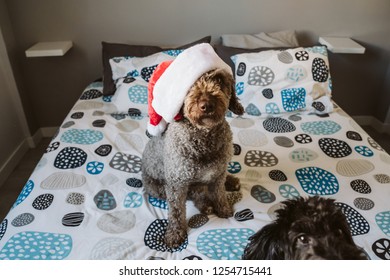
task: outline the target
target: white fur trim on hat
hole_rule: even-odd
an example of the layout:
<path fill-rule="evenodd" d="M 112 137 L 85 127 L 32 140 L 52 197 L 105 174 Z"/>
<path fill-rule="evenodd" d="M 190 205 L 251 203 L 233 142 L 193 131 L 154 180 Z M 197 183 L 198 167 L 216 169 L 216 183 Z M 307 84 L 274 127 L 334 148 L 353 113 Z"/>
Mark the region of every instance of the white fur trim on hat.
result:
<path fill-rule="evenodd" d="M 167 122 L 163 119 L 161 119 L 161 121 L 156 125 L 155 126 L 153 125 L 149 122 L 147 125 L 147 131 L 153 136 L 162 135 L 162 134 L 165 130 L 167 126 Z"/>
<path fill-rule="evenodd" d="M 152 105 L 155 111 L 167 122 L 172 122 L 181 109 L 188 91 L 198 78 L 208 71 L 215 69 L 223 69 L 231 73 L 232 73 L 230 66 L 225 63 L 215 52 L 211 44 L 203 43 L 194 46 L 185 50 L 180 54 L 177 57 L 159 78 L 154 87 L 154 98 L 152 102 Z"/>

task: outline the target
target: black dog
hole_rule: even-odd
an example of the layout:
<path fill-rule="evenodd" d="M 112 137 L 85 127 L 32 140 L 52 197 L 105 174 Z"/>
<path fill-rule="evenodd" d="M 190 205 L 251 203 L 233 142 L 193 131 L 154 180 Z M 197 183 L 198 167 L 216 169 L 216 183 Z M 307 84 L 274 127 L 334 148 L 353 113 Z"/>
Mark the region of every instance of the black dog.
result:
<path fill-rule="evenodd" d="M 284 207 L 276 211 L 277 219 L 272 223 L 267 225 L 251 237 L 242 258 L 247 260 L 262 259 L 268 260 L 331 259 L 347 259 L 351 260 L 362 259 L 367 259 L 363 251 L 356 246 L 352 238 L 349 227 L 345 217 L 340 208 L 335 205 L 333 199 L 327 199 L 316 196 L 305 199 L 301 198 L 290 200 L 283 202 Z"/>

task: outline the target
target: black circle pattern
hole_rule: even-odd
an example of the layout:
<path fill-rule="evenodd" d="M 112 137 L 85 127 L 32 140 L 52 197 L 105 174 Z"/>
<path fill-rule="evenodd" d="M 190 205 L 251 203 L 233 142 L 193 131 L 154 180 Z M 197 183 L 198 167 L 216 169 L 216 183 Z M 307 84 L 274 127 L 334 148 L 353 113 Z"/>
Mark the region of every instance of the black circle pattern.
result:
<path fill-rule="evenodd" d="M 137 188 L 141 188 L 143 187 L 143 183 L 140 179 L 134 178 L 129 178 L 126 180 L 126 184 L 131 187 Z"/>
<path fill-rule="evenodd" d="M 273 90 L 270 88 L 266 88 L 262 90 L 262 93 L 264 97 L 268 99 L 272 99 L 274 97 Z"/>
<path fill-rule="evenodd" d="M 237 68 L 237 76 L 243 76 L 245 74 L 246 70 L 246 64 L 242 62 L 240 63 L 239 64 Z"/>
<path fill-rule="evenodd" d="M 296 52 L 295 56 L 298 61 L 307 61 L 309 58 L 309 53 L 306 51 L 300 51 Z"/>
<path fill-rule="evenodd" d="M 198 228 L 206 224 L 209 220 L 208 216 L 204 214 L 196 214 L 190 218 L 188 222 L 188 226 L 191 228 Z"/>
<path fill-rule="evenodd" d="M 55 167 L 61 169 L 73 169 L 81 166 L 85 163 L 87 159 L 87 155 L 84 151 L 79 148 L 75 147 L 67 147 L 65 148 L 59 152 L 55 159 L 54 164 Z"/>
<path fill-rule="evenodd" d="M 237 156 L 241 154 L 241 150 L 242 150 L 240 145 L 239 144 L 235 144 L 234 142 L 233 146 L 233 150 L 234 154 L 235 155 Z"/>
<path fill-rule="evenodd" d="M 254 213 L 249 209 L 245 209 L 240 211 L 239 211 L 235 213 L 234 217 L 237 221 L 241 222 L 254 219 Z"/>
<path fill-rule="evenodd" d="M 103 128 L 106 124 L 106 121 L 102 119 L 98 119 L 98 120 L 93 121 L 92 126 L 95 127 Z"/>
<path fill-rule="evenodd" d="M 351 188 L 355 191 L 362 194 L 367 194 L 371 193 L 371 188 L 369 184 L 364 180 L 360 179 L 354 179 L 350 184 Z"/>
<path fill-rule="evenodd" d="M 72 114 L 71 117 L 73 119 L 79 119 L 83 118 L 84 114 L 84 112 L 76 112 Z"/>
<path fill-rule="evenodd" d="M 171 248 L 166 245 L 164 241 L 167 228 L 168 224 L 168 220 L 164 219 L 156 219 L 155 221 L 150 224 L 145 233 L 144 240 L 145 245 L 149 247 L 151 249 L 164 252 L 167 251 L 173 253 L 171 252 L 181 251 L 187 247 L 188 243 L 188 239 L 187 239 L 177 248 Z"/>
<path fill-rule="evenodd" d="M 47 153 L 54 151 L 58 149 L 60 145 L 60 142 L 54 142 L 52 143 L 47 147 L 46 152 Z"/>
<path fill-rule="evenodd" d="M 361 136 L 358 132 L 352 131 L 347 131 L 346 135 L 348 139 L 356 141 L 362 141 L 362 137 Z"/>
<path fill-rule="evenodd" d="M 376 241 L 372 244 L 372 251 L 381 259 L 386 260 L 390 260 L 390 240 L 388 239 L 383 238 Z"/>
<path fill-rule="evenodd" d="M 108 144 L 104 144 L 106 145 L 102 145 L 98 147 L 95 151 L 95 153 L 99 155 L 100 156 L 105 156 L 109 155 L 112 150 L 112 146 Z"/>
<path fill-rule="evenodd" d="M 317 102 L 313 102 L 312 105 L 313 108 L 320 112 L 322 112 L 326 109 L 324 104 L 322 102 L 316 101 Z"/>
<path fill-rule="evenodd" d="M 329 74 L 329 71 L 327 66 L 326 65 L 325 61 L 321 58 L 315 58 L 313 61 L 312 66 L 312 70 L 313 80 L 319 82 L 326 82 L 328 78 Z"/>
<path fill-rule="evenodd" d="M 142 115 L 141 111 L 139 109 L 135 108 L 129 108 L 128 111 L 128 115 L 131 117 L 138 117 Z"/>
<path fill-rule="evenodd" d="M 311 136 L 307 134 L 299 134 L 295 136 L 295 139 L 298 143 L 303 144 L 311 143 L 313 141 Z"/>
<path fill-rule="evenodd" d="M 83 100 L 95 99 L 100 97 L 104 94 L 99 90 L 95 89 L 91 89 L 86 91 L 81 95 L 80 99 Z"/>
<path fill-rule="evenodd" d="M 159 65 L 153 65 L 155 66 L 145 67 L 141 70 L 141 76 L 146 82 L 150 82 L 149 81 L 153 73 L 157 67 Z"/>
<path fill-rule="evenodd" d="M 369 224 L 363 216 L 353 208 L 350 206 L 344 203 L 338 202 L 334 203 L 339 207 L 340 207 L 346 218 L 349 225 L 352 236 L 361 235 L 368 233 L 370 230 L 370 226 Z"/>
<path fill-rule="evenodd" d="M 345 142 L 341 140 L 332 138 L 323 138 L 319 139 L 319 145 L 322 151 L 328 156 L 334 158 L 342 158 L 347 156 L 351 154 L 352 150 L 350 146 Z"/>
<path fill-rule="evenodd" d="M 287 181 L 287 176 L 280 170 L 272 170 L 269 172 L 269 176 L 272 180 L 280 182 Z"/>
<path fill-rule="evenodd" d="M 263 124 L 264 128 L 268 131 L 274 133 L 285 133 L 295 131 L 296 129 L 295 125 L 293 124 L 289 121 L 279 117 L 272 117 L 267 119 L 263 122 Z"/>
<path fill-rule="evenodd" d="M 39 196 L 36 198 L 35 199 L 32 204 L 32 207 L 37 210 L 44 210 L 48 208 L 52 203 L 54 199 L 54 197 L 52 194 L 46 193 L 48 194 L 43 194 Z"/>

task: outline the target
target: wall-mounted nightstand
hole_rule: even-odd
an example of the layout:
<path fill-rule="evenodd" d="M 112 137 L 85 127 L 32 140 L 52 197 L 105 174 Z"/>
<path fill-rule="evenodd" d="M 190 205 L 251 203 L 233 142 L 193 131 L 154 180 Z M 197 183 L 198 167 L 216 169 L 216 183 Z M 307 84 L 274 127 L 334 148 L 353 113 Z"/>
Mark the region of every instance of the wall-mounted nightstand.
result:
<path fill-rule="evenodd" d="M 365 52 L 365 48 L 356 42 L 349 38 L 345 37 L 320 37 L 318 42 L 326 46 L 327 46 L 328 50 L 334 53 L 356 54 L 362 54 Z"/>
<path fill-rule="evenodd" d="M 58 56 L 62 56 L 66 54 L 66 53 L 73 45 L 72 41 L 58 41 L 54 42 L 40 42 L 34 45 L 25 51 L 26 57 L 39 57 Z"/>

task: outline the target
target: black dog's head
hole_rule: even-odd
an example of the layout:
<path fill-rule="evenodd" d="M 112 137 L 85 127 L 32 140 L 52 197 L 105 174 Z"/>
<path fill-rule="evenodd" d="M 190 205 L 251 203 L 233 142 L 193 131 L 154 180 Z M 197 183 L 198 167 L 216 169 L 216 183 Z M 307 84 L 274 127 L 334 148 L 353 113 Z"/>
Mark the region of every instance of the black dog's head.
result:
<path fill-rule="evenodd" d="M 334 204 L 334 200 L 316 197 L 302 198 L 284 201 L 284 207 L 276 211 L 277 219 L 272 223 L 267 225 L 251 237 L 243 255 L 243 259 L 256 259 L 277 260 L 285 259 L 289 260 L 308 259 L 347 259 L 351 260 L 362 259 L 367 259 L 362 250 L 357 247 L 352 238 L 346 218 L 339 208 Z"/>

